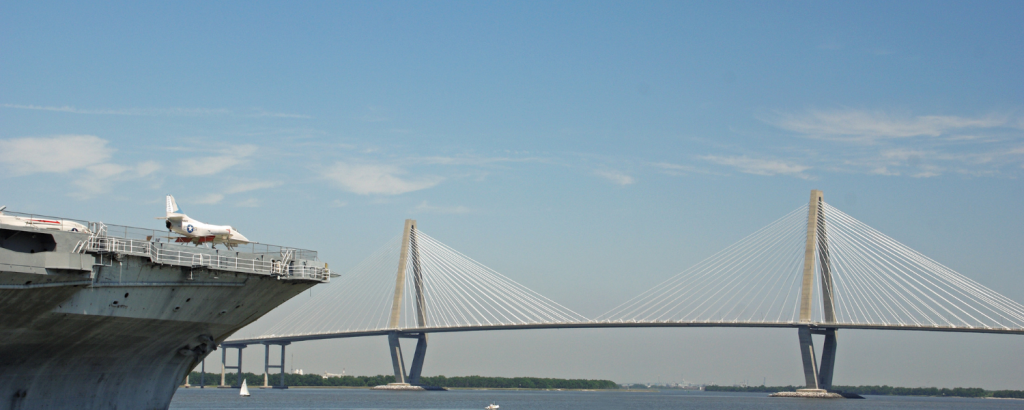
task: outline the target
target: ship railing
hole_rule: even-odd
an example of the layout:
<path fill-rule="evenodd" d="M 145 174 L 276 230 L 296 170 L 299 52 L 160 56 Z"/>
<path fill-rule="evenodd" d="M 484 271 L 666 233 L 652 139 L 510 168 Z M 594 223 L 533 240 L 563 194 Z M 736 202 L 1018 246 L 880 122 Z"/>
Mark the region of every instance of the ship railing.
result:
<path fill-rule="evenodd" d="M 286 279 L 309 279 L 328 282 L 330 278 L 330 273 L 329 269 L 292 263 L 282 263 L 282 261 L 253 258 L 243 258 L 173 249 L 164 249 L 149 241 L 145 241 L 107 237 L 93 237 L 86 243 L 85 250 L 96 252 L 107 252 L 148 257 L 153 263 L 242 272 L 275 276 Z"/>
<path fill-rule="evenodd" d="M 85 251 L 104 252 L 109 252 L 123 254 L 127 254 L 139 256 L 150 256 L 153 248 L 151 243 L 147 242 L 120 239 L 108 237 L 101 237 L 95 236 L 89 238 L 85 246 Z"/>
<path fill-rule="evenodd" d="M 317 280 L 323 282 L 329 282 L 331 274 L 330 269 L 301 265 L 293 265 L 288 265 L 288 269 L 280 277 L 285 278 L 304 279 Z"/>
<path fill-rule="evenodd" d="M 211 269 L 236 271 L 268 275 L 272 275 L 271 268 L 272 262 L 267 260 L 246 258 L 241 258 L 229 256 L 204 254 L 184 251 L 155 248 L 154 254 L 155 256 L 154 262 L 159 263 L 195 267 L 202 267 Z"/>

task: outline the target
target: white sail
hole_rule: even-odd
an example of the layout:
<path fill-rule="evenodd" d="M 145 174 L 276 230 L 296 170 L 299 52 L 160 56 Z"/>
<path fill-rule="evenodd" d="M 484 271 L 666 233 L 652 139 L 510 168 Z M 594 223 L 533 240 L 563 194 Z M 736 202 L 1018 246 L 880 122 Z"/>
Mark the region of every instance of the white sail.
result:
<path fill-rule="evenodd" d="M 244 378 L 241 387 L 240 392 L 240 396 L 248 397 L 250 394 L 248 390 L 246 381 Z"/>

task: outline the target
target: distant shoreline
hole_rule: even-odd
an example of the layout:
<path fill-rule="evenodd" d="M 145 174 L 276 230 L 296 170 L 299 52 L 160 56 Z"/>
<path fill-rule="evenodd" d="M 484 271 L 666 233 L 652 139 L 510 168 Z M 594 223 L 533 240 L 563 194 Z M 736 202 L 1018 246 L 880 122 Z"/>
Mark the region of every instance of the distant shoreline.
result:
<path fill-rule="evenodd" d="M 419 383 L 425 386 L 436 386 L 456 390 L 537 391 L 563 391 L 584 392 L 589 391 L 656 392 L 664 390 L 683 390 L 674 385 L 618 384 L 610 380 L 525 377 L 445 376 L 423 376 Z M 833 385 L 834 390 L 862 395 L 893 396 L 995 398 L 1024 399 L 1024 390 L 988 390 L 976 387 L 939 388 L 935 387 L 900 387 L 884 385 L 843 386 Z M 284 384 L 290 388 L 335 388 L 366 389 L 395 382 L 393 376 L 386 375 L 366 376 L 338 376 L 324 377 L 320 375 L 285 373 Z M 704 385 L 704 390 L 710 392 L 728 392 L 769 393 L 795 391 L 803 386 L 732 386 Z M 250 389 L 259 389 L 264 383 L 264 374 L 242 373 Z M 216 388 L 222 378 L 220 374 L 206 373 L 207 388 Z M 224 382 L 229 385 L 238 385 L 236 373 L 225 373 Z M 280 375 L 269 375 L 267 382 L 274 386 L 280 382 Z M 189 378 L 192 382 L 201 380 L 198 372 L 191 372 Z"/>
<path fill-rule="evenodd" d="M 577 392 L 610 392 L 633 393 L 657 393 L 666 389 L 633 389 L 629 388 L 611 389 L 561 389 L 539 388 L 514 388 L 482 387 L 448 387 L 449 390 L 470 390 L 493 391 L 554 391 Z M 289 389 L 338 389 L 371 390 L 370 386 L 288 386 Z M 1005 397 L 983 396 L 952 396 L 930 395 L 903 395 L 903 396 L 926 397 L 974 398 L 1004 400 L 1024 400 L 1024 397 Z M 727 393 L 731 392 L 736 393 L 765 393 L 760 391 L 724 390 L 707 390 L 712 392 Z M 193 384 L 188 387 L 183 385 L 179 385 L 179 389 L 198 389 L 201 387 Z M 220 389 L 215 385 L 208 385 L 204 388 L 211 389 Z M 265 388 L 259 387 L 252 387 L 253 390 L 260 390 Z M 898 395 L 888 394 L 879 396 L 900 396 Z M 985 391 L 990 394 L 998 391 Z M 1011 390 L 1010 392 L 1019 392 L 1024 393 L 1024 391 L 1015 391 Z M 682 390 L 670 388 L 666 390 Z M 1004 390 L 1001 392 L 1008 392 Z"/>
<path fill-rule="evenodd" d="M 466 390 L 511 391 L 547 391 L 600 392 L 648 393 L 655 393 L 661 391 L 656 389 L 561 389 L 539 388 L 496 388 L 484 387 L 446 387 L 450 390 Z M 354 389 L 371 390 L 370 386 L 288 386 L 289 389 Z M 179 389 L 200 389 L 199 385 L 191 385 L 187 387 L 184 385 L 179 385 Z M 205 389 L 220 389 L 215 385 L 207 385 Z M 249 390 L 260 390 L 265 388 L 254 386 Z"/>
<path fill-rule="evenodd" d="M 502 377 L 464 376 L 448 377 L 439 375 L 421 377 L 418 383 L 427 386 L 436 386 L 448 388 L 496 389 L 570 390 L 575 391 L 598 390 L 618 390 L 632 386 L 621 386 L 610 380 L 544 378 L 532 377 Z M 325 377 L 313 374 L 292 374 L 284 374 L 283 385 L 294 387 L 304 386 L 313 387 L 346 387 L 367 388 L 394 383 L 394 376 L 383 375 L 369 376 L 337 376 Z M 264 374 L 243 373 L 242 377 L 247 381 L 251 389 L 264 385 Z M 221 384 L 221 374 L 205 373 L 206 386 Z M 224 384 L 231 386 L 241 384 L 237 374 L 226 373 L 223 380 Z M 279 375 L 270 375 L 266 379 L 270 385 L 278 385 L 281 380 Z M 201 380 L 197 371 L 189 374 L 189 382 Z"/>
<path fill-rule="evenodd" d="M 863 395 L 894 396 L 943 397 L 980 398 L 999 398 L 1024 399 L 1024 390 L 987 390 L 980 388 L 968 388 L 960 387 L 952 388 L 918 387 L 909 388 L 884 385 L 880 386 L 876 385 L 848 386 L 834 385 L 832 390 Z M 803 386 L 727 386 L 709 385 L 705 387 L 706 391 L 731 392 L 768 393 L 790 391 L 795 391 Z"/>

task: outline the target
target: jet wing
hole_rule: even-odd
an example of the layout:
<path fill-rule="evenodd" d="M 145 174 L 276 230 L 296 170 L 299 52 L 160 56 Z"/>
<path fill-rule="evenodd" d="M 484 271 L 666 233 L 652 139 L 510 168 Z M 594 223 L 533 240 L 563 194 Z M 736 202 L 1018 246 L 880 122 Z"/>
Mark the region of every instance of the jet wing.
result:
<path fill-rule="evenodd" d="M 165 219 L 171 221 L 180 221 L 184 219 L 186 215 L 177 214 L 179 215 L 174 215 L 162 217 L 155 217 L 155 219 Z"/>

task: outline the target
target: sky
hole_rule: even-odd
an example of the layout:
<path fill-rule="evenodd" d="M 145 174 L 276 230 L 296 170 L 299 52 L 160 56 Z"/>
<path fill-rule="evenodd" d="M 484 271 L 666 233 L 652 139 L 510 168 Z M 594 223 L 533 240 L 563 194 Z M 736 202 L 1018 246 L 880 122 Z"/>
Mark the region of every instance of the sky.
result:
<path fill-rule="evenodd" d="M 831 205 L 1015 301 L 1024 301 L 1024 183 L 1024 28 L 1021 2 L 317 2 L 29 3 L 0 0 L 0 204 L 14 210 L 159 229 L 165 195 L 172 194 L 191 218 L 234 226 L 251 240 L 318 250 L 334 271 L 346 272 L 400 232 L 405 218 L 417 219 L 421 231 L 587 317 L 597 316 L 806 203 L 810 189 L 821 189 Z M 795 331 L 754 329 L 607 329 L 458 333 L 432 336 L 424 374 L 605 378 L 620 382 L 660 382 L 800 384 L 802 378 Z M 839 347 L 835 383 L 1024 389 L 1024 348 L 1017 336 L 844 330 Z M 391 370 L 385 338 L 370 338 L 289 345 L 289 366 L 319 373 L 386 374 Z M 262 368 L 262 348 L 246 350 L 246 369 Z"/>

